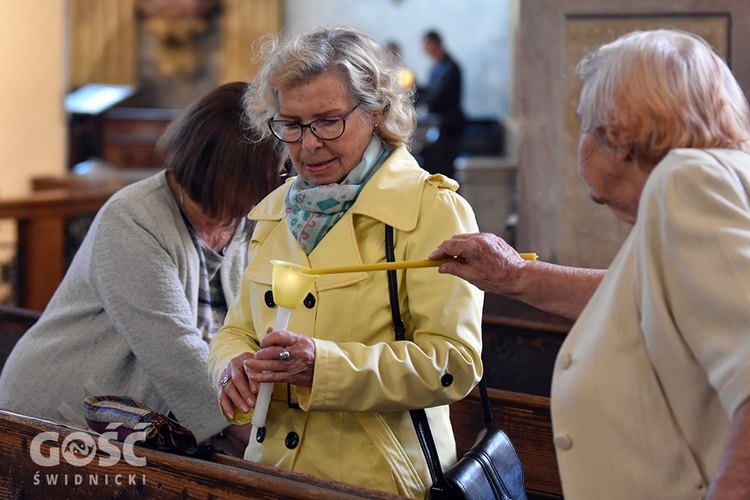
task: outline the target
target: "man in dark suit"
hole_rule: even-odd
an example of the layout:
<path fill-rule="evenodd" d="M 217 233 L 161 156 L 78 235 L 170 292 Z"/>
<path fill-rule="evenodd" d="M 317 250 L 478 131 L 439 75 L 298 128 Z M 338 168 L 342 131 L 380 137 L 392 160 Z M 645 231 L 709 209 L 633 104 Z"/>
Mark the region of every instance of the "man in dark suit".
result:
<path fill-rule="evenodd" d="M 418 90 L 418 102 L 426 104 L 428 112 L 435 115 L 440 119 L 439 138 L 430 148 L 435 154 L 425 159 L 425 168 L 431 171 L 442 173 L 453 177 L 453 161 L 459 153 L 465 120 L 461 107 L 461 69 L 451 56 L 446 52 L 439 34 L 434 31 L 428 31 L 423 38 L 423 47 L 425 51 L 435 62 L 430 75 L 428 86 Z"/>

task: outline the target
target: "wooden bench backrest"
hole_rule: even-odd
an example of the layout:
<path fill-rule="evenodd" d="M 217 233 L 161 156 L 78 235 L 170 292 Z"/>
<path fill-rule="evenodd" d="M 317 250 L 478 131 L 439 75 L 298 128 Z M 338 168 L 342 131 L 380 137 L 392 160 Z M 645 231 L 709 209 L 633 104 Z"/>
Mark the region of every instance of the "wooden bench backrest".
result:
<path fill-rule="evenodd" d="M 109 184 L 90 189 L 46 189 L 34 192 L 23 198 L 7 199 L 0 199 L 0 219 L 15 219 L 17 223 L 19 262 L 21 280 L 18 301 L 21 307 L 42 311 L 45 307 L 62 280 L 67 268 L 68 247 L 67 232 L 69 220 L 78 217 L 93 217 L 107 200 L 117 189 L 117 185 Z"/>
<path fill-rule="evenodd" d="M 398 498 L 388 494 L 229 457 L 216 456 L 213 461 L 177 455 L 138 446 L 133 449 L 135 456 L 146 461 L 144 466 L 124 459 L 123 442 L 109 441 L 104 444 L 120 450 L 114 454 L 111 448 L 102 445 L 98 434 L 0 410 L 0 498 L 89 498 L 93 499 L 113 497 L 132 498 L 253 498 L 267 499 L 286 498 L 333 500 L 361 498 L 382 499 Z M 59 457 L 57 465 L 40 465 L 32 457 L 33 442 L 43 433 L 51 433 L 38 449 L 42 458 Z M 72 450 L 71 443 L 84 444 L 78 432 L 92 437 L 94 446 L 77 455 L 73 461 L 66 457 Z M 120 460 L 111 465 L 107 462 L 113 455 Z"/>

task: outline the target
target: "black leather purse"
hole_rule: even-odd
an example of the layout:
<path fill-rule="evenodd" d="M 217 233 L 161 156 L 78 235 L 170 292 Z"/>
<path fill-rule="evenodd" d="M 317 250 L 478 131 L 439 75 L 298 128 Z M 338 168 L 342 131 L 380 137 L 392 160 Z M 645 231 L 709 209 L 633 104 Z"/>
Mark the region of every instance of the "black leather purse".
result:
<path fill-rule="evenodd" d="M 431 475 L 432 484 L 427 497 L 434 499 L 482 499 L 525 500 L 524 476 L 522 464 L 512 443 L 506 434 L 492 423 L 491 409 L 484 377 L 479 382 L 485 425 L 471 449 L 452 466 L 443 472 L 437 450 L 424 409 L 411 410 L 410 414 Z M 405 340 L 405 327 L 401 318 L 398 302 L 397 281 L 396 272 L 392 270 L 388 272 L 389 294 L 396 340 Z M 393 228 L 386 224 L 386 257 L 389 262 L 395 261 L 393 234 Z"/>

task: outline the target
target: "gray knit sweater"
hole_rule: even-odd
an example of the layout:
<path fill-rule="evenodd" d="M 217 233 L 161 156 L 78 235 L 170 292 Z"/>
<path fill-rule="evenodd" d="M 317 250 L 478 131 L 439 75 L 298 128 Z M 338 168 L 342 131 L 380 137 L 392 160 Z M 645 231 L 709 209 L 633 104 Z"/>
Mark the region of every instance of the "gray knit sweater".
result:
<path fill-rule="evenodd" d="M 167 187 L 165 172 L 121 189 L 100 210 L 63 280 L 37 324 L 22 337 L 8 359 L 0 377 L 0 407 L 34 416 L 84 425 L 82 400 L 89 395 L 129 395 L 162 414 L 172 410 L 178 420 L 194 432 L 199 442 L 217 433 L 227 425 L 220 412 L 215 391 L 207 374 L 206 361 L 209 349 L 196 326 L 199 279 L 199 258 L 177 205 Z M 220 270 L 225 296 L 230 305 L 237 293 L 246 262 L 246 245 L 241 237 L 236 236 L 225 252 L 226 258 Z"/>

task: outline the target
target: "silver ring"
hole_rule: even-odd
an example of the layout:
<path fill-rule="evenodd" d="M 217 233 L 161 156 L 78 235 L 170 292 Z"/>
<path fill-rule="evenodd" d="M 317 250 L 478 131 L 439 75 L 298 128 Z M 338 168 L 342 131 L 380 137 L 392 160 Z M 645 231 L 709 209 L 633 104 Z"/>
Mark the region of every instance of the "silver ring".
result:
<path fill-rule="evenodd" d="M 221 384 L 222 388 L 226 388 L 230 380 L 230 376 L 226 375 L 221 379 Z"/>
<path fill-rule="evenodd" d="M 283 349 L 279 355 L 279 359 L 282 361 L 287 361 L 289 360 L 291 356 L 289 352 L 285 349 L 287 348 L 283 348 Z"/>

